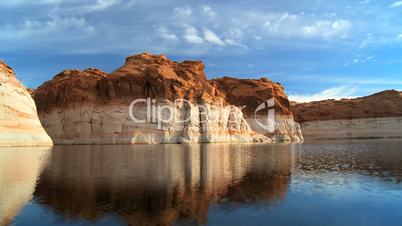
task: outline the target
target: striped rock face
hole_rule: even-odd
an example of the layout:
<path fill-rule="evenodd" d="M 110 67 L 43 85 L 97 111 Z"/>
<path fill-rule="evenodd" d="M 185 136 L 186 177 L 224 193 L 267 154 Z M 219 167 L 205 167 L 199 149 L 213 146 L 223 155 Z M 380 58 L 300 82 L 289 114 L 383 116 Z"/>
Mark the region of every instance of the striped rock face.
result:
<path fill-rule="evenodd" d="M 199 61 L 190 61 L 176 62 L 169 60 L 166 56 L 144 53 L 128 57 L 124 65 L 113 72 L 109 74 L 96 69 L 78 70 L 66 70 L 58 74 L 51 80 L 38 87 L 33 93 L 41 122 L 55 144 L 119 144 L 194 143 L 273 142 L 291 141 L 298 142 L 303 141 L 299 125 L 294 122 L 289 102 L 282 86 L 267 79 L 239 79 L 226 77 L 209 81 L 204 71 L 205 65 Z M 268 106 L 269 99 L 273 105 Z"/>
<path fill-rule="evenodd" d="M 301 129 L 306 139 L 324 140 L 325 139 L 351 139 L 374 138 L 402 138 L 402 92 L 395 90 L 387 90 L 368 96 L 352 99 L 330 100 L 318 101 L 307 103 L 296 103 L 291 107 L 295 120 L 301 124 Z"/>
<path fill-rule="evenodd" d="M 3 62 L 0 61 L 0 146 L 29 146 L 52 145 L 52 141 L 42 126 L 37 114 L 35 103 L 27 90 L 16 78 L 12 69 Z"/>

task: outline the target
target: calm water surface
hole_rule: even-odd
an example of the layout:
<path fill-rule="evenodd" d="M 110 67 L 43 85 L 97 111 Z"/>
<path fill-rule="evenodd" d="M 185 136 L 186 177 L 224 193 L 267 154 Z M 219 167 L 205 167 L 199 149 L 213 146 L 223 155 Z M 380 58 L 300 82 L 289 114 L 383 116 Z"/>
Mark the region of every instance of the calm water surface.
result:
<path fill-rule="evenodd" d="M 402 226 L 402 140 L 351 140 L 345 141 L 330 141 L 317 143 L 270 145 L 230 145 L 226 144 L 196 145 L 148 145 L 126 146 L 58 146 L 51 148 L 0 148 L 0 225 L 105 225 L 109 226 L 120 225 L 269 225 L 284 226 L 288 225 L 335 226 L 369 226 L 373 225 Z"/>

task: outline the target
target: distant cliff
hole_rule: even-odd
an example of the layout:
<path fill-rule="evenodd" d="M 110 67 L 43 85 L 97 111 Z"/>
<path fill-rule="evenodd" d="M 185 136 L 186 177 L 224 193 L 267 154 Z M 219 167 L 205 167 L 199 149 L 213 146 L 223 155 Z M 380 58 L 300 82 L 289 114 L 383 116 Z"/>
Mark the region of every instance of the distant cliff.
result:
<path fill-rule="evenodd" d="M 78 70 L 66 70 L 57 75 L 51 80 L 45 83 L 32 93 L 38 108 L 39 115 L 43 124 L 55 143 L 72 144 L 120 144 L 143 143 L 182 143 L 205 142 L 256 142 L 299 141 L 303 140 L 298 124 L 294 123 L 289 101 L 282 86 L 267 79 L 254 80 L 250 79 L 238 79 L 225 77 L 220 79 L 208 80 L 204 72 L 204 64 L 199 61 L 190 61 L 178 62 L 170 61 L 166 56 L 145 53 L 128 57 L 124 65 L 115 71 L 109 74 L 96 69 Z M 172 121 L 162 123 L 163 129 L 155 121 L 155 115 L 147 116 L 149 108 L 145 103 L 136 106 L 132 113 L 139 118 L 150 118 L 146 123 L 133 122 L 128 110 L 132 101 L 139 98 L 150 98 L 156 100 L 152 104 L 165 106 L 176 113 Z M 255 113 L 255 108 L 273 98 L 275 113 L 275 131 L 269 131 L 258 125 L 267 123 L 268 110 Z M 176 103 L 177 98 L 187 100 L 183 103 Z M 164 111 L 161 116 L 168 117 Z M 242 110 L 240 106 L 247 106 Z"/>
<path fill-rule="evenodd" d="M 297 103 L 292 106 L 292 111 L 294 115 L 295 121 L 300 122 L 323 120 L 346 119 L 372 118 L 381 117 L 402 117 L 402 92 L 394 90 L 388 90 L 368 96 L 354 99 L 330 100 L 319 101 L 307 103 Z"/>
<path fill-rule="evenodd" d="M 296 122 L 302 123 L 302 132 L 307 139 L 330 139 L 353 138 L 381 138 L 402 137 L 402 92 L 394 90 L 388 90 L 368 96 L 354 99 L 328 100 L 305 103 L 294 103 L 291 108 Z"/>

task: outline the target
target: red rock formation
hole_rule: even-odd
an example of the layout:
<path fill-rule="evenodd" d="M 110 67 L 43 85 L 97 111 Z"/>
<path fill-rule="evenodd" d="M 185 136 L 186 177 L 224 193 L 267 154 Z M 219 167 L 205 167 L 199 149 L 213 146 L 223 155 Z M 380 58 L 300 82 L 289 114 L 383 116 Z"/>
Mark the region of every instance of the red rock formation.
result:
<path fill-rule="evenodd" d="M 47 112 L 55 108 L 68 108 L 76 104 L 91 103 L 95 103 L 99 101 L 97 88 L 96 87 L 99 80 L 107 76 L 108 74 L 97 69 L 91 68 L 83 71 L 75 70 L 66 70 L 58 74 L 50 81 L 46 82 L 33 92 L 33 97 L 36 103 L 39 112 Z"/>
<path fill-rule="evenodd" d="M 402 117 L 402 92 L 394 90 L 387 90 L 368 96 L 354 99 L 328 100 L 296 104 L 291 107 L 294 115 L 295 121 L 300 122 L 323 120 L 350 119 L 370 118 L 389 117 Z"/>
<path fill-rule="evenodd" d="M 212 80 L 208 80 L 204 72 L 204 64 L 199 61 L 186 61 L 179 63 L 168 60 L 164 55 L 153 55 L 145 53 L 128 57 L 124 65 L 109 75 L 97 69 L 88 69 L 83 71 L 75 70 L 66 70 L 55 76 L 52 80 L 45 83 L 34 92 L 34 98 L 41 112 L 57 107 L 69 107 L 72 103 L 80 102 L 102 103 L 113 100 L 126 100 L 131 101 L 135 98 L 151 97 L 172 100 L 182 98 L 192 102 L 215 103 L 219 100 L 223 100 L 223 104 L 240 106 L 247 105 L 246 110 L 253 111 L 260 104 L 271 98 L 275 98 L 275 106 L 278 114 L 291 115 L 289 102 L 281 84 L 273 82 L 265 78 L 259 79 L 239 79 L 226 77 Z"/>
<path fill-rule="evenodd" d="M 186 99 L 192 102 L 196 102 L 201 100 L 208 103 L 216 101 L 219 98 L 223 98 L 223 96 L 216 88 L 215 84 L 207 80 L 204 70 L 204 64 L 199 61 L 186 61 L 179 63 L 168 60 L 164 55 L 153 55 L 146 53 L 141 54 L 128 57 L 125 64 L 110 75 L 99 81 L 98 86 L 99 96 L 111 99 L 119 99 L 130 98 L 130 102 L 134 98 L 150 97 L 153 98 L 162 98 L 170 100 L 181 99 Z"/>
<path fill-rule="evenodd" d="M 1 61 L 0 62 L 0 71 L 2 74 L 2 76 L 0 76 L 0 83 L 6 83 L 6 82 L 11 85 L 17 87 L 23 87 L 22 83 L 20 83 L 16 78 L 13 69 L 6 64 L 5 62 Z"/>
<path fill-rule="evenodd" d="M 0 67 L 2 71 L 4 71 L 6 77 L 11 78 L 15 78 L 14 72 L 11 67 L 8 66 L 5 62 L 1 61 L 0 62 Z"/>
<path fill-rule="evenodd" d="M 227 136 L 236 136 L 240 139 L 251 134 L 250 129 L 241 112 L 236 106 L 247 105 L 246 111 L 247 115 L 252 115 L 256 107 L 274 97 L 275 103 L 276 115 L 287 117 L 280 120 L 281 128 L 288 137 L 299 136 L 297 125 L 294 125 L 289 102 L 282 86 L 267 79 L 254 80 L 250 79 L 236 79 L 227 77 L 213 80 L 208 80 L 204 72 L 204 64 L 199 61 L 191 61 L 177 62 L 171 61 L 163 55 L 154 55 L 146 53 L 128 57 L 124 65 L 110 74 L 94 69 L 88 69 L 84 71 L 72 70 L 63 71 L 34 91 L 33 95 L 38 107 L 39 113 L 45 126 L 54 128 L 61 137 L 62 132 L 57 127 L 57 119 L 65 122 L 64 127 L 76 128 L 68 124 L 73 114 L 80 118 L 82 122 L 75 122 L 75 124 L 85 125 L 89 122 L 85 129 L 88 137 L 85 142 L 92 142 L 95 128 L 102 137 L 107 131 L 109 136 L 113 134 L 131 134 L 135 130 L 154 134 L 161 131 L 149 131 L 149 127 L 153 128 L 152 124 L 145 128 L 141 125 L 134 125 L 129 121 L 127 110 L 132 101 L 139 98 L 153 98 L 161 101 L 168 100 L 185 99 L 189 101 L 197 108 L 193 111 L 183 106 L 176 106 L 182 114 L 180 117 L 202 111 L 196 106 L 203 105 L 213 105 L 222 107 L 218 111 L 212 114 L 209 106 L 203 113 L 219 115 L 219 122 L 208 122 L 202 125 L 198 122 L 198 117 L 192 119 L 189 124 L 179 125 L 175 122 L 169 127 L 184 126 L 183 131 L 185 137 L 197 137 L 202 126 L 215 131 L 219 131 L 200 139 L 209 141 L 215 137 L 226 137 L 218 140 L 227 140 Z M 111 120 L 106 121 L 105 114 L 114 117 L 115 124 L 110 124 Z M 75 112 L 61 113 L 62 109 L 67 110 L 80 109 Z M 146 109 L 137 110 L 137 114 L 146 114 Z M 124 142 L 135 142 L 127 135 Z M 235 115 L 232 122 L 227 118 L 230 114 Z M 82 137 L 77 134 L 71 137 Z M 159 138 L 164 137 L 166 136 L 158 134 Z M 199 138 L 192 138 L 189 140 L 196 140 Z M 159 142 L 173 142 L 164 140 Z M 94 127 L 94 123 L 100 126 Z M 229 126 L 236 129 L 228 129 Z M 265 133 L 262 129 L 259 133 Z M 144 135 L 148 139 L 150 135 Z M 169 137 L 177 135 L 170 134 Z M 109 108 L 115 105 L 114 109 Z"/>
<path fill-rule="evenodd" d="M 239 106 L 247 106 L 244 112 L 249 113 L 254 113 L 254 110 L 262 103 L 272 98 L 276 99 L 275 100 L 275 106 L 276 114 L 285 115 L 291 116 L 290 107 L 290 103 L 284 91 L 283 86 L 279 83 L 275 83 L 265 78 L 257 79 L 241 79 L 226 77 L 222 77 L 224 78 L 214 79 L 213 82 L 215 82 L 219 88 L 225 94 L 227 101 L 231 104 Z"/>

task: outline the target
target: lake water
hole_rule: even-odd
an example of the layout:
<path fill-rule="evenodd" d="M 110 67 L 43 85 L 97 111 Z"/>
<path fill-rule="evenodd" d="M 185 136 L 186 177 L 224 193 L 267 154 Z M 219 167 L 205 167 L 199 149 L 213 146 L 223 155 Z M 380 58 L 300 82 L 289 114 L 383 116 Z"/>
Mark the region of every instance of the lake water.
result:
<path fill-rule="evenodd" d="M 108 225 L 241 225 L 354 226 L 358 225 L 367 226 L 375 225 L 402 226 L 402 140 L 349 140 L 345 141 L 329 141 L 303 144 L 257 145 L 234 144 L 180 145 L 92 146 L 56 146 L 52 148 L 0 148 L 0 225 Z"/>

